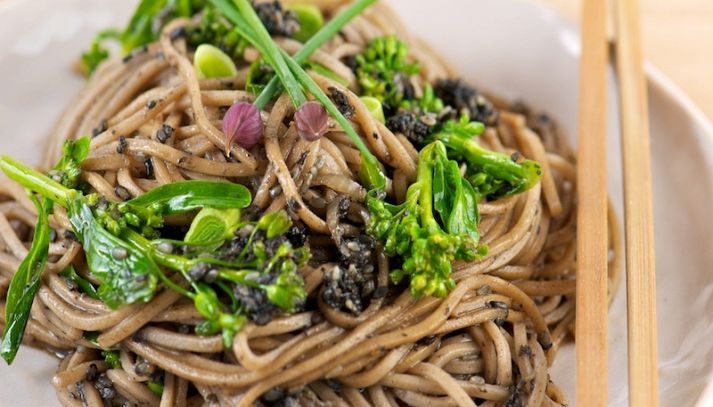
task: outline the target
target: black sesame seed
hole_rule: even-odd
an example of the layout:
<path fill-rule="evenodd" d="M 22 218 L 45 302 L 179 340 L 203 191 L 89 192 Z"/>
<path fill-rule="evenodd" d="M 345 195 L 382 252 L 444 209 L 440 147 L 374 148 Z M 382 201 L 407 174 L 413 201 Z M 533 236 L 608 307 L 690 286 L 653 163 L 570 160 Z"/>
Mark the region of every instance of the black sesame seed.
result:
<path fill-rule="evenodd" d="M 371 298 L 378 299 L 385 297 L 389 289 L 385 286 L 378 286 L 374 291 Z"/>
<path fill-rule="evenodd" d="M 147 179 L 154 179 L 154 169 L 153 162 L 151 158 L 147 158 L 144 162 L 145 175 Z"/>
<path fill-rule="evenodd" d="M 146 104 L 147 109 L 152 109 L 157 106 L 157 101 L 155 100 L 149 100 Z"/>
<path fill-rule="evenodd" d="M 208 283 L 212 283 L 216 281 L 218 277 L 219 273 L 218 269 L 212 268 L 205 274 L 204 279 L 204 281 Z"/>
<path fill-rule="evenodd" d="M 124 135 L 118 137 L 118 144 L 116 150 L 116 151 L 118 154 L 122 154 L 125 152 L 126 146 L 126 139 Z"/>
<path fill-rule="evenodd" d="M 85 372 L 85 379 L 90 382 L 92 382 L 96 380 L 98 376 L 98 368 L 96 364 L 92 362 L 87 368 Z"/>
<path fill-rule="evenodd" d="M 550 349 L 553 345 L 550 335 L 548 331 L 543 331 L 545 332 L 540 332 L 538 335 L 538 341 L 542 347 L 542 349 L 546 351 Z"/>
<path fill-rule="evenodd" d="M 418 341 L 418 344 L 427 346 L 430 345 L 437 340 L 437 336 L 433 335 L 429 335 L 431 336 L 427 336 Z"/>
<path fill-rule="evenodd" d="M 131 199 L 131 195 L 129 191 L 124 187 L 120 185 L 117 185 L 114 189 L 115 194 L 122 200 L 125 201 L 129 201 L 127 200 Z"/>
<path fill-rule="evenodd" d="M 173 253 L 175 248 L 173 244 L 168 242 L 162 242 L 157 245 L 157 250 L 158 250 L 163 253 L 169 254 Z"/>
<path fill-rule="evenodd" d="M 515 151 L 511 156 L 511 160 L 516 163 L 517 163 L 520 157 L 521 157 L 521 153 L 519 151 Z"/>
<path fill-rule="evenodd" d="M 503 302 L 499 301 L 489 301 L 488 304 L 489 307 L 499 309 L 508 310 L 509 308 L 507 304 Z"/>
<path fill-rule="evenodd" d="M 293 212 L 295 212 L 301 209 L 302 206 L 301 205 L 298 201 L 294 199 L 290 199 L 287 203 L 288 209 Z"/>
<path fill-rule="evenodd" d="M 73 231 L 69 230 L 65 230 L 63 233 L 63 238 L 67 240 L 79 241 L 76 235 Z"/>
<path fill-rule="evenodd" d="M 334 102 L 338 109 L 344 116 L 345 118 L 349 119 L 353 117 L 355 113 L 355 107 L 350 104 L 348 98 L 345 94 L 335 87 L 329 87 L 328 90 L 330 93 L 330 97 Z"/>
<path fill-rule="evenodd" d="M 165 124 L 157 131 L 156 136 L 157 140 L 162 143 L 165 143 L 170 136 L 171 136 L 174 131 L 174 128 L 169 125 Z"/>
<path fill-rule="evenodd" d="M 302 166 L 304 163 L 308 155 L 308 152 L 304 152 L 304 154 L 303 152 L 297 161 L 296 160 L 296 165 L 298 166 Z"/>
<path fill-rule="evenodd" d="M 174 29 L 169 35 L 170 40 L 173 41 L 186 36 L 187 34 L 185 27 L 181 27 Z"/>
<path fill-rule="evenodd" d="M 334 390 L 336 391 L 340 391 L 342 387 L 341 382 L 338 381 L 333 379 L 329 379 L 325 381 L 326 384 Z"/>
<path fill-rule="evenodd" d="M 210 269 L 209 265 L 205 263 L 199 263 L 192 267 L 188 272 L 189 277 L 194 281 L 198 281 L 203 279 Z"/>
<path fill-rule="evenodd" d="M 94 138 L 105 131 L 107 130 L 108 124 L 106 120 L 107 119 L 105 119 L 101 121 L 99 126 L 91 130 L 91 137 Z"/>
<path fill-rule="evenodd" d="M 98 376 L 98 377 L 94 385 L 95 389 L 97 389 L 102 399 L 106 399 L 105 400 L 114 398 L 116 394 L 112 381 L 108 378 L 106 374 L 102 374 Z"/>

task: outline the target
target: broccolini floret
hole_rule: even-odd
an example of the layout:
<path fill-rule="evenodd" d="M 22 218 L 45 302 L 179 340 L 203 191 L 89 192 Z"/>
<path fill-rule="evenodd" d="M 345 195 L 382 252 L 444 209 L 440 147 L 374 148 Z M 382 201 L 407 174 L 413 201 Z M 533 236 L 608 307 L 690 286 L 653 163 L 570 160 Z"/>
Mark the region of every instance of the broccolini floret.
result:
<path fill-rule="evenodd" d="M 418 63 L 410 62 L 407 58 L 409 51 L 408 46 L 393 35 L 374 38 L 361 53 L 356 56 L 356 74 L 363 96 L 376 97 L 379 101 L 393 109 L 401 107 L 404 102 L 415 98 L 414 88 L 410 82 L 411 75 L 417 74 L 420 69 Z"/>
<path fill-rule="evenodd" d="M 469 120 L 468 116 L 464 115 L 460 121 L 450 120 L 444 123 L 441 129 L 431 134 L 428 139 L 442 142 L 447 149 L 449 158 L 465 162 L 467 166 L 466 176 L 480 197 L 492 199 L 513 195 L 528 190 L 538 183 L 542 175 L 542 170 L 540 164 L 534 161 L 526 159 L 519 159 L 518 153 L 513 156 L 488 150 L 479 145 L 475 137 L 481 134 L 485 128 L 482 123 Z"/>
<path fill-rule="evenodd" d="M 397 283 L 409 275 L 411 292 L 416 298 L 425 295 L 444 297 L 455 284 L 451 277 L 451 263 L 455 260 L 471 261 L 485 254 L 486 248 L 479 245 L 477 195 L 467 180 L 462 177 L 457 163 L 447 158 L 445 145 L 437 140 L 420 151 L 416 182 L 409 187 L 405 201 L 399 205 L 388 204 L 372 193 L 367 198 L 367 206 L 371 215 L 367 230 L 370 234 L 383 242 L 385 252 L 389 257 L 400 256 L 404 259 L 401 269 L 393 270 L 390 277 Z"/>

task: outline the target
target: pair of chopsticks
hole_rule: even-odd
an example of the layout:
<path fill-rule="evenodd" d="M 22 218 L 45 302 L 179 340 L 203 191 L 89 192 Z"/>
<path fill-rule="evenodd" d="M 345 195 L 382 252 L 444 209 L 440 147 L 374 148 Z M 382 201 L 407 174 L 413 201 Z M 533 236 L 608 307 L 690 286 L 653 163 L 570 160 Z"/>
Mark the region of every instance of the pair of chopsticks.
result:
<path fill-rule="evenodd" d="M 578 160 L 577 279 L 576 303 L 577 377 L 576 401 L 579 406 L 607 406 L 607 265 L 608 261 L 606 128 L 608 45 L 606 33 L 607 0 L 584 0 L 582 12 L 582 54 L 580 72 L 580 112 Z M 628 328 L 629 402 L 631 406 L 658 407 L 658 395 L 654 245 L 648 112 L 640 37 L 638 0 L 615 0 L 614 12 L 616 32 L 616 70 L 618 78 L 623 166 L 626 250 Z"/>

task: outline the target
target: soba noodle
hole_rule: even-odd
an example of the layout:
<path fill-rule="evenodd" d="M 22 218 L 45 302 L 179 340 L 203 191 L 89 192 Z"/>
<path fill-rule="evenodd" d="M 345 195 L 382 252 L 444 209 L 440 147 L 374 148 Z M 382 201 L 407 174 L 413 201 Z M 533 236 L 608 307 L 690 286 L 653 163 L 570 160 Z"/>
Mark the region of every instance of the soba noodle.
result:
<path fill-rule="evenodd" d="M 548 369 L 561 345 L 573 336 L 575 275 L 575 165 L 572 153 L 551 119 L 502 102 L 495 102 L 500 110 L 498 124 L 488 127 L 479 141 L 487 148 L 507 153 L 519 151 L 543 165 L 543 182 L 523 194 L 480 204 L 482 241 L 489 246 L 488 256 L 474 263 L 455 263 L 453 275 L 457 285 L 445 298 L 414 299 L 406 288 L 399 294 L 374 296 L 359 315 L 332 309 L 319 295 L 335 264 L 314 264 L 301 270 L 311 300 L 304 312 L 275 318 L 264 327 L 250 323 L 236 335 L 232 349 L 224 349 L 220 337 L 200 337 L 192 331 L 201 318 L 190 302 L 172 290 L 161 291 L 150 303 L 131 305 L 115 310 L 77 291 L 57 274 L 72 263 L 81 275 L 93 282 L 79 244 L 63 232 L 70 227 L 65 212 L 58 208 L 50 219 L 57 236 L 50 249 L 50 260 L 26 330 L 25 343 L 57 353 L 60 367 L 52 380 L 62 406 L 104 406 L 108 391 L 117 400 L 144 406 L 176 407 L 205 405 L 244 406 L 292 402 L 296 405 L 369 406 L 426 406 L 565 405 L 565 395 L 549 378 Z M 253 187 L 255 207 L 269 211 L 287 209 L 310 229 L 308 243 L 313 252 L 328 252 L 345 236 L 361 233 L 364 191 L 355 178 L 360 154 L 337 127 L 316 143 L 299 138 L 291 118 L 294 110 L 286 95 L 279 98 L 262 114 L 266 122 L 263 144 L 249 151 L 232 145 L 230 160 L 225 156 L 221 120 L 224 109 L 237 101 L 250 101 L 254 96 L 244 90 L 247 66 L 234 78 L 198 80 L 185 42 L 168 34 L 192 21 L 176 19 L 165 28 L 159 41 L 129 59 L 105 62 L 52 130 L 43 164 L 49 168 L 59 157 L 63 141 L 93 133 L 90 156 L 83 164 L 83 178 L 95 191 L 113 201 L 140 194 L 159 185 L 186 179 L 229 180 Z M 421 82 L 455 76 L 455 71 L 422 42 L 411 37 L 390 9 L 378 4 L 356 18 L 312 58 L 355 84 L 355 77 L 340 58 L 356 53 L 375 36 L 394 34 L 407 41 L 422 68 Z M 333 80 L 310 73 L 324 91 L 336 86 L 356 109 L 351 121 L 378 159 L 392 171 L 387 193 L 400 200 L 415 177 L 417 153 L 408 140 L 374 120 L 356 94 Z M 3 178 L 0 182 L 0 296 L 5 296 L 10 279 L 27 252 L 37 213 L 21 188 Z M 618 279 L 619 238 L 616 227 L 610 227 L 610 278 L 612 288 Z M 387 287 L 389 262 L 378 247 L 374 259 L 375 287 Z M 120 349 L 120 369 L 113 369 L 104 362 L 100 348 Z M 351 222 L 343 222 L 334 203 L 349 197 Z M 164 390 L 160 396 L 152 393 L 144 383 L 163 376 Z M 293 53 L 301 44 L 282 38 L 279 45 Z M 85 339 L 87 332 L 96 332 L 96 344 Z M 178 225 L 191 219 L 172 219 Z M 0 320 L 6 305 L 0 302 Z M 174 130 L 166 135 L 165 124 Z"/>

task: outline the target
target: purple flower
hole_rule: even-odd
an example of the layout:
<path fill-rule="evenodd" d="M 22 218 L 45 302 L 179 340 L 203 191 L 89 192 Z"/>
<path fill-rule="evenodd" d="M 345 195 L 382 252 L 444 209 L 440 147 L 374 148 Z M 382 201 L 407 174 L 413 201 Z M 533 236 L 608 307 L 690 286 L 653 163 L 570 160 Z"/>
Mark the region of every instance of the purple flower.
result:
<path fill-rule="evenodd" d="M 260 141 L 263 133 L 263 123 L 260 115 L 260 111 L 252 104 L 247 102 L 239 102 L 230 106 L 223 119 L 223 131 L 225 135 L 225 148 L 226 152 L 230 152 L 230 146 L 234 142 L 246 149 L 250 149 Z"/>
<path fill-rule="evenodd" d="M 298 131 L 298 134 L 303 138 L 309 141 L 316 141 L 325 134 L 328 128 L 328 114 L 320 103 L 314 101 L 310 101 L 303 104 L 297 111 L 294 116 Z"/>

